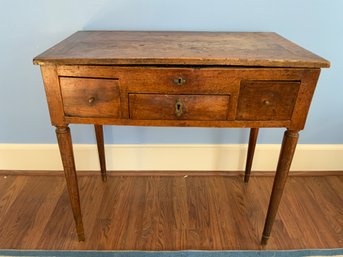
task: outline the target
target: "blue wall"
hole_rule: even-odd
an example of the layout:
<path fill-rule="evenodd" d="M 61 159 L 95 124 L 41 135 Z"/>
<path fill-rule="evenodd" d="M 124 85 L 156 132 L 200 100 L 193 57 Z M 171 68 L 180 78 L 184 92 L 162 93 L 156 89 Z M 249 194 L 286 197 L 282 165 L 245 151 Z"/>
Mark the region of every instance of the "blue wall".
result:
<path fill-rule="evenodd" d="M 39 67 L 32 65 L 32 58 L 74 32 L 86 29 L 142 30 L 253 31 L 274 31 L 331 61 L 332 68 L 323 70 L 312 105 L 306 128 L 301 134 L 300 142 L 310 144 L 343 144 L 343 49 L 343 0 L 286 0 L 282 1 L 268 0 L 144 0 L 26 0 L 0 0 L 0 143 L 56 143 L 55 135 L 50 123 Z M 106 143 L 243 143 L 247 141 L 248 129 L 205 129 L 129 127 L 105 127 Z M 75 143 L 91 143 L 95 141 L 91 126 L 72 125 L 73 137 Z M 259 140 L 260 143 L 279 143 L 282 136 L 282 129 L 262 129 Z"/>

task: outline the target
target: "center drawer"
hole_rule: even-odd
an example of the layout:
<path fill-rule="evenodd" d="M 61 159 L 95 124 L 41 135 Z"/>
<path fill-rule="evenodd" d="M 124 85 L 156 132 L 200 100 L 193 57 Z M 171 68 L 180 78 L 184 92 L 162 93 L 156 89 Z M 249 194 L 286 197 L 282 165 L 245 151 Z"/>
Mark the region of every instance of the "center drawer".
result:
<path fill-rule="evenodd" d="M 227 120 L 229 103 L 229 95 L 175 95 L 165 94 L 167 95 L 159 94 L 129 94 L 129 105 L 130 117 L 131 119 L 152 120 L 209 120 Z"/>
<path fill-rule="evenodd" d="M 238 92 L 239 88 L 239 80 L 234 71 L 226 69 L 194 68 L 146 68 L 142 69 L 134 69 L 126 70 L 124 75 L 128 79 L 122 79 L 122 83 L 127 83 L 127 87 L 130 92 L 152 94 L 180 94 L 189 95 L 204 94 L 208 95 L 225 94 L 230 94 L 233 92 Z"/>

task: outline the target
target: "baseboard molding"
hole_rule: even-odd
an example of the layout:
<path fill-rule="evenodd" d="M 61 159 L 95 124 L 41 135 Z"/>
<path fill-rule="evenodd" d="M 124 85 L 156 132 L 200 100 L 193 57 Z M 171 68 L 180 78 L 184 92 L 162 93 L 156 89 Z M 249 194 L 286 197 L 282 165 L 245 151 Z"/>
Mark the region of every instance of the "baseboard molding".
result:
<path fill-rule="evenodd" d="M 247 145 L 236 144 L 224 145 L 179 145 L 175 144 L 159 145 L 156 144 L 152 145 L 105 145 L 107 166 L 108 170 L 117 171 L 197 171 L 201 172 L 216 171 L 243 171 L 245 164 Z M 36 170 L 34 171 L 47 170 L 54 171 L 62 169 L 58 146 L 54 144 L 0 144 L 0 170 Z M 291 170 L 296 171 L 343 171 L 343 145 L 309 145 L 299 144 L 292 164 Z M 280 149 L 280 145 L 268 144 L 259 144 L 256 148 L 255 156 L 253 166 L 253 171 L 275 171 L 275 169 Z M 74 145 L 75 160 L 77 169 L 87 171 L 94 171 L 99 170 L 97 150 L 95 145 Z"/>
<path fill-rule="evenodd" d="M 207 177 L 211 176 L 230 177 L 244 177 L 244 171 L 170 171 L 166 170 L 160 171 L 113 171 L 107 170 L 107 177 L 128 177 L 132 176 L 137 177 L 150 177 L 154 176 L 161 177 Z M 0 170 L 0 176 L 45 176 L 64 177 L 64 171 L 52 170 Z M 289 173 L 289 177 L 314 177 L 343 176 L 343 171 L 292 171 Z M 276 172 L 267 171 L 254 171 L 251 173 L 251 177 L 274 177 Z M 101 180 L 101 175 L 100 171 L 77 171 L 79 177 L 91 176 L 92 177 L 99 177 Z"/>

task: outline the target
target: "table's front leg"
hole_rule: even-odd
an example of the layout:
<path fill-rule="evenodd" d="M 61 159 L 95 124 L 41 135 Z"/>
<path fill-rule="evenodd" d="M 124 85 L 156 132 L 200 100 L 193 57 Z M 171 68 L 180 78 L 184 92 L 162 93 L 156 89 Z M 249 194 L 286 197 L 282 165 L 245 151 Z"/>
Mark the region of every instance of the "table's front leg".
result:
<path fill-rule="evenodd" d="M 269 204 L 268 211 L 265 222 L 264 230 L 262 235 L 261 244 L 263 245 L 267 244 L 269 237 L 273 224 L 278 208 L 282 195 L 287 178 L 294 154 L 299 136 L 298 131 L 292 130 L 287 130 L 284 134 L 282 145 L 275 177 L 272 191 Z"/>
<path fill-rule="evenodd" d="M 80 203 L 78 184 L 77 177 L 75 169 L 75 165 L 71 137 L 70 130 L 68 126 L 56 127 L 56 133 L 62 161 L 63 165 L 66 182 L 74 218 L 76 225 L 77 234 L 80 241 L 85 241 L 84 231 L 81 212 Z"/>

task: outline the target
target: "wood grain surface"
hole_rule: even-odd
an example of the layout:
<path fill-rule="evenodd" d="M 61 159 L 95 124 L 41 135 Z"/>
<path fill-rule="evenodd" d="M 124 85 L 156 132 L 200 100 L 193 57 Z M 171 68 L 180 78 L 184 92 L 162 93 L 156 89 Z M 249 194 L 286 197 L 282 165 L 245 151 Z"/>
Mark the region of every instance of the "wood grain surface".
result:
<path fill-rule="evenodd" d="M 284 67 L 301 67 L 312 68 L 329 67 L 330 63 L 326 60 L 298 46 L 275 33 L 267 32 L 154 32 L 102 31 L 79 31 L 35 58 L 33 63 L 42 65 L 48 63 L 61 64 L 68 64 L 135 65 L 209 65 Z"/>
<path fill-rule="evenodd" d="M 212 120 L 227 120 L 228 116 L 229 95 L 177 95 L 145 94 L 129 94 L 129 101 L 130 117 L 131 119 L 150 120 L 199 120 L 203 121 Z"/>
<path fill-rule="evenodd" d="M 300 82 L 270 81 L 242 81 L 240 88 L 240 95 L 237 108 L 237 119 L 242 120 L 291 120 L 295 102 L 297 98 L 300 85 Z"/>
<path fill-rule="evenodd" d="M 74 123 L 149 126 L 183 126 L 206 127 L 287 127 L 293 129 L 303 129 L 320 70 L 319 69 L 279 68 L 220 68 L 216 67 L 196 68 L 154 67 L 142 66 L 138 67 L 61 65 L 57 67 L 57 73 L 58 79 L 48 77 L 56 75 L 56 67 L 52 65 L 43 65 L 42 68 L 52 124 L 59 126 Z M 162 114 L 159 119 L 152 119 L 143 117 L 130 119 L 130 112 L 136 108 L 129 109 L 129 95 L 138 94 L 186 95 L 190 98 L 194 95 L 230 95 L 227 113 L 227 120 L 210 119 L 196 120 L 203 117 L 192 118 L 189 114 L 187 119 L 164 119 Z M 206 109 L 210 110 L 217 105 L 217 101 L 197 101 L 201 104 L 206 102 Z M 167 112 L 174 113 L 175 109 L 173 105 Z M 174 82 L 179 80 L 184 82 L 180 85 Z M 61 92 L 56 92 L 56 88 L 61 88 Z M 138 108 L 143 110 L 148 105 Z M 54 82 L 56 87 L 52 88 Z"/>
<path fill-rule="evenodd" d="M 67 190 L 63 176 L 0 176 L 0 249 L 53 249 L 142 250 L 219 249 L 260 249 L 259 242 L 263 226 L 263 221 L 273 181 L 273 177 L 251 177 L 248 185 L 242 182 L 242 177 L 205 176 L 176 177 L 172 176 L 109 176 L 107 183 L 103 183 L 100 174 L 96 176 L 80 176 L 79 181 L 85 231 L 88 236 L 87 242 L 77 241 L 72 212 L 69 206 Z M 321 176 L 319 177 L 289 177 L 274 225 L 273 232 L 266 249 L 333 248 L 343 248 L 343 176 Z"/>
<path fill-rule="evenodd" d="M 118 83 L 116 80 L 108 79 L 75 78 L 74 78 L 59 77 L 64 110 L 66 116 L 87 117 L 110 117 L 119 118 L 121 113 L 120 108 L 120 91 Z"/>

